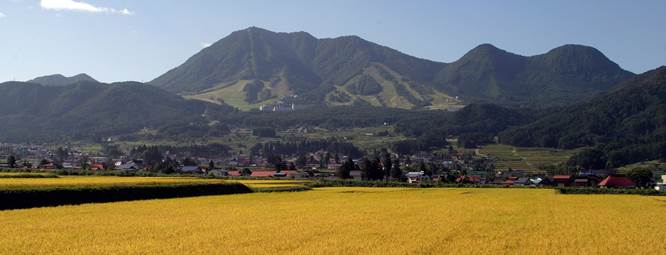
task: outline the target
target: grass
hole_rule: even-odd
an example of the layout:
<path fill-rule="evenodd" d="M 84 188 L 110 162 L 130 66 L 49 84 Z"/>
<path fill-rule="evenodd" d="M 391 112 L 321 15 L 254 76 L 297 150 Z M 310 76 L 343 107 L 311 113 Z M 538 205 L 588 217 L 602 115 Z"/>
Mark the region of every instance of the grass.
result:
<path fill-rule="evenodd" d="M 278 97 L 254 104 L 246 102 L 246 95 L 243 90 L 248 82 L 251 82 L 248 80 L 241 80 L 231 84 L 227 84 L 215 88 L 200 94 L 184 96 L 187 98 L 199 100 L 218 104 L 225 103 L 244 111 L 248 111 L 252 109 L 258 109 L 262 105 L 270 104 L 278 101 Z M 279 92 L 276 90 L 271 90 L 275 93 Z"/>
<path fill-rule="evenodd" d="M 515 169 L 527 170 L 531 172 L 540 172 L 539 166 L 552 165 L 566 162 L 575 151 L 576 150 L 563 150 L 548 148 L 537 148 L 515 147 L 507 145 L 497 144 L 493 144 L 491 145 L 487 145 L 480 149 L 479 153 L 493 158 L 497 161 L 495 165 L 497 169 L 506 169 L 510 168 Z"/>
<path fill-rule="evenodd" d="M 0 211 L 0 254 L 7 254 L 297 254 L 663 254 L 666 232 L 657 230 L 666 210 L 666 198 L 656 197 L 605 195 L 560 195 L 551 190 L 511 189 L 420 189 L 398 188 L 323 188 L 308 192 L 266 193 L 125 202 L 7 211 Z"/>

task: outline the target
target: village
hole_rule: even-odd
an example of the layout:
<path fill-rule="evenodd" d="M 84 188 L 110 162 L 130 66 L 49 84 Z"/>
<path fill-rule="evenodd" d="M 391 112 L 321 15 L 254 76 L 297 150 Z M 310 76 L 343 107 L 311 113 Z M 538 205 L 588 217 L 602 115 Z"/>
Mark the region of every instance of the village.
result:
<path fill-rule="evenodd" d="M 54 150 L 37 145 L 0 144 L 0 171 L 18 171 L 51 172 L 76 175 L 116 175 L 125 176 L 144 175 L 148 176 L 161 175 L 199 176 L 215 178 L 280 179 L 312 179 L 331 180 L 346 179 L 360 181 L 387 181 L 408 183 L 490 185 L 501 187 L 589 187 L 612 188 L 653 188 L 661 191 L 666 190 L 666 172 L 662 169 L 651 170 L 648 174 L 643 171 L 638 177 L 621 174 L 614 169 L 585 169 L 559 174 L 536 173 L 520 169 L 496 169 L 492 159 L 485 156 L 480 156 L 465 150 L 449 150 L 448 153 L 423 152 L 412 155 L 400 155 L 386 151 L 355 158 L 322 150 L 310 152 L 305 155 L 275 155 L 237 154 L 204 157 L 187 153 L 175 153 L 168 151 L 153 153 L 152 160 L 146 153 L 144 158 L 118 152 L 107 155 L 103 153 L 90 154 L 71 148 L 58 147 Z"/>

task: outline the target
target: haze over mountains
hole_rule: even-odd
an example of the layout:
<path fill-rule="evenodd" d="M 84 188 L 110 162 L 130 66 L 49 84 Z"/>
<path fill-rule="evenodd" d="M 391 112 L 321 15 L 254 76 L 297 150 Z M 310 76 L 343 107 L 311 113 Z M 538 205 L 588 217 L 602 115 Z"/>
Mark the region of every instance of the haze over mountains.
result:
<path fill-rule="evenodd" d="M 566 104 L 587 99 L 634 75 L 620 67 L 594 48 L 580 45 L 566 45 L 537 56 L 525 57 L 507 52 L 488 44 L 478 46 L 453 63 L 442 63 L 413 57 L 355 36 L 347 36 L 330 39 L 318 39 L 305 32 L 287 33 L 277 33 L 259 28 L 252 27 L 231 34 L 193 56 L 181 65 L 150 82 L 150 84 L 197 99 L 213 102 L 223 102 L 239 107 L 250 108 L 280 100 L 305 104 L 349 105 L 361 104 L 405 108 L 446 108 L 450 105 L 484 102 L 511 105 L 545 106 Z"/>

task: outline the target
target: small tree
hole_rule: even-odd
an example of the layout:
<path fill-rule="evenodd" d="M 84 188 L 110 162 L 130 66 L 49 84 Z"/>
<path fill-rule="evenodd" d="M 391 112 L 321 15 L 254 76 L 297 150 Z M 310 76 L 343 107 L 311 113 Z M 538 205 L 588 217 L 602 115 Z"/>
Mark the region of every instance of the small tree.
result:
<path fill-rule="evenodd" d="M 244 168 L 241 172 L 241 176 L 250 176 L 252 175 L 252 171 L 248 168 Z"/>
<path fill-rule="evenodd" d="M 629 171 L 628 176 L 635 182 L 638 187 L 648 187 L 652 185 L 653 183 L 653 177 L 654 179 L 653 173 L 650 169 L 644 168 L 636 168 Z"/>
<path fill-rule="evenodd" d="M 212 170 L 216 169 L 215 168 L 215 163 L 211 160 L 210 160 L 208 165 L 209 171 Z"/>
<path fill-rule="evenodd" d="M 347 179 L 351 178 L 350 174 L 351 172 L 354 168 L 354 164 L 350 157 L 349 159 L 348 157 L 347 161 L 338 168 L 337 171 L 336 175 L 341 179 Z"/>
<path fill-rule="evenodd" d="M 7 163 L 10 168 L 15 168 L 16 166 L 16 160 L 15 156 L 11 155 L 7 158 Z"/>
<path fill-rule="evenodd" d="M 393 164 L 390 153 L 386 152 L 384 155 L 384 159 L 383 164 L 384 170 L 383 174 L 386 178 L 386 181 L 389 181 L 388 180 L 391 175 L 392 166 Z"/>
<path fill-rule="evenodd" d="M 197 166 L 198 164 L 195 160 L 189 157 L 188 157 L 183 160 L 183 165 L 186 166 Z M 167 159 L 168 159 L 170 160 L 171 159 L 167 157 Z"/>
<path fill-rule="evenodd" d="M 403 173 L 401 168 L 400 167 L 400 162 L 396 160 L 396 162 L 393 162 L 393 164 L 391 170 L 391 177 L 394 179 L 398 179 L 402 178 Z"/>
<path fill-rule="evenodd" d="M 368 158 L 364 157 L 361 162 L 361 164 L 360 166 L 363 176 L 364 179 L 370 179 L 372 170 L 372 163 Z"/>
<path fill-rule="evenodd" d="M 42 159 L 40 162 L 38 167 L 41 168 L 42 168 L 49 164 L 50 162 L 46 159 Z"/>

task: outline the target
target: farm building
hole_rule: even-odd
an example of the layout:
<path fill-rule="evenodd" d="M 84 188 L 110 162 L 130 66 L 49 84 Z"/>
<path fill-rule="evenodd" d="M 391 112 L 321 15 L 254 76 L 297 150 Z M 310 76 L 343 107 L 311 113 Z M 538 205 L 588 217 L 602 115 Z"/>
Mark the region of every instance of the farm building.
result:
<path fill-rule="evenodd" d="M 553 181 L 556 185 L 561 187 L 564 186 L 570 186 L 572 182 L 573 178 L 573 176 L 569 175 L 556 175 L 554 176 L 553 177 Z"/>
<path fill-rule="evenodd" d="M 609 176 L 598 184 L 600 187 L 613 188 L 631 188 L 636 186 L 635 184 L 629 177 L 617 175 L 613 175 Z"/>
<path fill-rule="evenodd" d="M 409 172 L 405 175 L 407 178 L 408 183 L 419 183 L 425 181 L 426 181 L 429 179 L 427 175 L 422 171 L 418 172 Z"/>
<path fill-rule="evenodd" d="M 183 166 L 180 168 L 180 172 L 187 173 L 196 173 L 201 172 L 201 168 L 198 166 Z"/>

